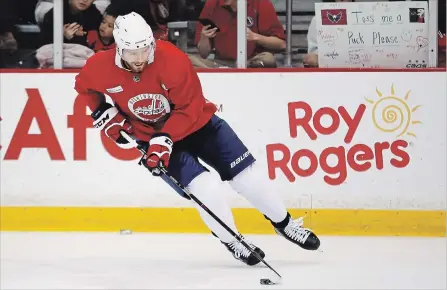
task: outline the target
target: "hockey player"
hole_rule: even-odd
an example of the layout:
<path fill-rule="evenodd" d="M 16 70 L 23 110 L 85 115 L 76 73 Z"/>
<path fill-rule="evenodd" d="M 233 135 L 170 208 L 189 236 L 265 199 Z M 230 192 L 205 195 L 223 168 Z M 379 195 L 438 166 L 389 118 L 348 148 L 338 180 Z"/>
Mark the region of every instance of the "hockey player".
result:
<path fill-rule="evenodd" d="M 237 233 L 231 210 L 220 192 L 221 185 L 197 159 L 200 158 L 216 170 L 223 181 L 228 181 L 232 188 L 243 196 L 265 215 L 279 235 L 307 250 L 317 250 L 320 242 L 316 235 L 302 226 L 302 218 L 293 220 L 280 199 L 253 170 L 255 159 L 229 125 L 215 114 L 217 108 L 211 103 L 207 102 L 203 95 L 200 81 L 186 54 L 170 43 L 154 39 L 151 28 L 139 14 L 133 12 L 116 18 L 113 34 L 118 49 L 98 53 L 91 57 L 76 77 L 75 88 L 91 109 L 94 127 L 104 131 L 107 136 L 124 147 L 128 143 L 119 132 L 124 131 L 146 145 L 148 157 L 142 163 L 156 176 L 160 176 L 158 165 L 166 168 L 169 174 L 185 186 L 227 225 Z M 255 265 L 260 261 L 200 207 L 196 205 L 204 222 L 233 255 L 237 259 L 248 265 Z M 257 253 L 264 257 L 264 252 L 250 242 L 246 241 Z M 108 94 L 113 100 L 113 105 L 106 102 L 104 94 Z M 169 179 L 162 175 L 161 177 L 175 189 Z"/>

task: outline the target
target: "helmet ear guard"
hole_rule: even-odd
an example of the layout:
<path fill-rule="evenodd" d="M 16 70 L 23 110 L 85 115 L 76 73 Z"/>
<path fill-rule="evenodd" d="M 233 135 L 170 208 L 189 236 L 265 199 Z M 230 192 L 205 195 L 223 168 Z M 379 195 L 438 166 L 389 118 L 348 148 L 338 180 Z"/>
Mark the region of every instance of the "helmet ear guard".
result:
<path fill-rule="evenodd" d="M 124 48 L 125 49 L 134 50 L 146 47 L 149 47 L 148 63 L 152 63 L 154 60 L 154 55 L 156 46 L 155 41 L 152 30 L 145 20 L 139 14 L 132 12 L 126 15 L 121 15 L 117 17 L 115 21 L 114 26 L 113 34 L 116 45 L 116 51 L 118 55 L 122 58 Z"/>

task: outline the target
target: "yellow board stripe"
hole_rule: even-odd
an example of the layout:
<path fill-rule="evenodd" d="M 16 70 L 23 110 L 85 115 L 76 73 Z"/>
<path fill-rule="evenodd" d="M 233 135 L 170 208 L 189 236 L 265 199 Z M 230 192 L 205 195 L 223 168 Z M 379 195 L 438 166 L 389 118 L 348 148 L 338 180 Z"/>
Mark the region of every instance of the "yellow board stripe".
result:
<path fill-rule="evenodd" d="M 122 207 L 0 207 L 0 230 L 5 231 L 118 231 L 122 229 L 129 229 L 136 232 L 203 233 L 210 233 L 203 223 L 197 211 L 193 208 L 146 208 Z M 305 216 L 305 226 L 311 228 L 317 233 L 323 235 L 401 236 L 432 236 L 441 237 L 446 235 L 446 211 L 436 210 L 432 211 L 410 210 L 365 210 L 343 209 L 288 209 L 293 217 Z M 235 208 L 233 211 L 238 228 L 241 233 L 254 234 L 273 234 L 274 232 L 271 225 L 260 212 L 252 208 Z"/>

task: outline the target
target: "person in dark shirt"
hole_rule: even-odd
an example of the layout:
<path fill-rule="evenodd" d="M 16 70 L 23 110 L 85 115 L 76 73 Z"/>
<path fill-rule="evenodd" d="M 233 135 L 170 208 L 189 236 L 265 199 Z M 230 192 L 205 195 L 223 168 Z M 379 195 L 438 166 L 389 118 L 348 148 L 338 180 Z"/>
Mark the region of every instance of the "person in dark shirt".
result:
<path fill-rule="evenodd" d="M 63 0 L 64 2 L 63 16 L 64 32 L 64 43 L 74 43 L 83 45 L 87 45 L 87 31 L 96 30 L 99 26 L 103 19 L 99 10 L 93 4 L 94 0 Z M 42 32 L 43 44 L 48 44 L 53 43 L 53 25 L 54 21 L 53 16 L 53 8 L 45 14 L 42 26 Z"/>
<path fill-rule="evenodd" d="M 144 18 L 151 28 L 156 39 L 168 40 L 168 36 L 167 23 L 171 19 L 170 14 L 170 5 L 171 1 L 165 0 L 111 0 L 111 5 L 113 5 L 117 8 L 121 15 L 128 14 L 132 12 L 136 12 Z"/>
<path fill-rule="evenodd" d="M 16 1 L 10 0 L 1 0 L 0 3 L 0 50 L 13 51 L 17 50 L 18 47 L 17 42 L 13 34 L 14 30 L 14 26 L 17 21 L 17 14 L 18 6 Z"/>

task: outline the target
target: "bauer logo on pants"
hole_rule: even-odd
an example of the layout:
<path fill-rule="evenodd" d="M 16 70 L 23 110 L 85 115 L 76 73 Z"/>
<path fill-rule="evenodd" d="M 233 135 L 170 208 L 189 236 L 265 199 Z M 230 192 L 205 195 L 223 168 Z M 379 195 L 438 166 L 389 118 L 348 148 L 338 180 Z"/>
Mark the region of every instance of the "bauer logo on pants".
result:
<path fill-rule="evenodd" d="M 241 162 L 247 157 L 250 155 L 250 152 L 248 151 L 246 152 L 231 163 L 230 168 L 233 168 Z"/>

